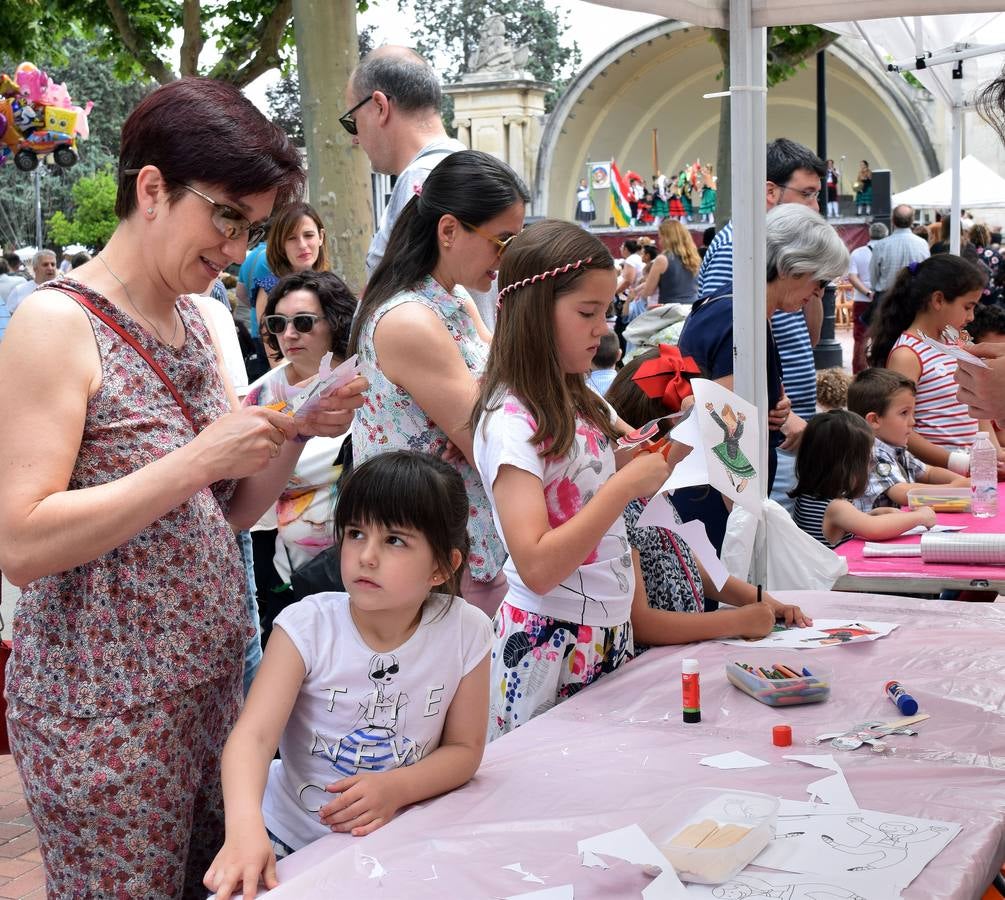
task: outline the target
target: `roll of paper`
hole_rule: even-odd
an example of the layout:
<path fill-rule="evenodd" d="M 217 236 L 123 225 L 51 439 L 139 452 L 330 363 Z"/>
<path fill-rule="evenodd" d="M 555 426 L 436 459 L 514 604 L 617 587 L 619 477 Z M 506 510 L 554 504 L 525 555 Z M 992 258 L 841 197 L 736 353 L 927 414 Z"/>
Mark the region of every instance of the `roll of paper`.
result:
<path fill-rule="evenodd" d="M 924 562 L 930 563 L 1001 565 L 1005 567 L 1005 534 L 993 534 L 929 533 L 922 535 L 920 544 L 921 556 Z"/>

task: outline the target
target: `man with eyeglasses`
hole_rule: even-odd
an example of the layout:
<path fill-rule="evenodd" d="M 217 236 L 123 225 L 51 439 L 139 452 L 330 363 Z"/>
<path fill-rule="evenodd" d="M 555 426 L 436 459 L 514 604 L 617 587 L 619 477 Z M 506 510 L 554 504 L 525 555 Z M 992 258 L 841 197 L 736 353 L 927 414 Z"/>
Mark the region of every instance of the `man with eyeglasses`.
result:
<path fill-rule="evenodd" d="M 428 174 L 445 156 L 465 148 L 463 144 L 447 135 L 440 116 L 442 94 L 438 77 L 426 61 L 411 49 L 398 46 L 384 46 L 373 51 L 362 60 L 351 76 L 345 92 L 347 112 L 340 117 L 339 122 L 354 138 L 353 143 L 364 149 L 375 172 L 398 176 L 367 254 L 366 267 L 368 277 L 383 257 L 391 231 L 403 207 L 420 189 Z"/>
<path fill-rule="evenodd" d="M 778 312 L 771 318 L 771 328 L 781 361 L 785 396 L 791 404 L 791 412 L 781 429 L 786 437 L 779 448 L 777 469 L 771 497 L 790 510 L 794 502 L 786 494 L 795 484 L 795 455 L 805 424 L 816 413 L 816 376 L 813 348 L 819 339 L 823 318 L 822 289 L 803 311 L 792 313 Z M 818 200 L 826 173 L 826 165 L 807 147 L 785 138 L 778 138 L 767 145 L 766 211 L 787 203 L 797 203 L 819 212 Z M 703 297 L 728 287 L 732 282 L 733 227 L 730 221 L 714 238 L 698 272 L 698 296 Z"/>

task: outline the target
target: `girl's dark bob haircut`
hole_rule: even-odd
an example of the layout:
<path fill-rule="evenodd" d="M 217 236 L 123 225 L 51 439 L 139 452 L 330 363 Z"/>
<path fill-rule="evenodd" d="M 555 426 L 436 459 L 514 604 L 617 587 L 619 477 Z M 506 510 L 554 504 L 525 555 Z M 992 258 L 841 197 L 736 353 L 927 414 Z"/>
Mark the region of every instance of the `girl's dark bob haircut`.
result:
<path fill-rule="evenodd" d="M 457 471 L 440 459 L 423 453 L 402 450 L 381 454 L 368 460 L 350 472 L 341 485 L 335 516 L 335 540 L 341 544 L 346 529 L 354 525 L 363 525 L 414 529 L 425 537 L 442 572 L 452 573 L 443 586 L 443 591 L 457 596 L 469 549 L 468 529 L 469 503 L 463 479 Z M 455 570 L 450 556 L 454 549 L 460 550 L 463 560 Z"/>
<path fill-rule="evenodd" d="M 854 499 L 863 495 L 868 485 L 870 461 L 874 438 L 870 425 L 859 414 L 839 409 L 815 415 L 805 428 L 796 459 L 796 486 L 790 493 L 791 497 L 806 496 L 824 499 Z"/>
<path fill-rule="evenodd" d="M 331 351 L 338 362 L 347 359 L 347 344 L 358 300 L 342 279 L 331 272 L 306 270 L 299 273 L 283 276 L 269 294 L 262 318 L 274 314 L 279 301 L 284 297 L 297 290 L 311 291 L 317 297 L 324 317 L 330 327 L 332 339 Z M 263 328 L 262 338 L 267 347 L 276 353 L 282 353 L 277 337 Z"/>

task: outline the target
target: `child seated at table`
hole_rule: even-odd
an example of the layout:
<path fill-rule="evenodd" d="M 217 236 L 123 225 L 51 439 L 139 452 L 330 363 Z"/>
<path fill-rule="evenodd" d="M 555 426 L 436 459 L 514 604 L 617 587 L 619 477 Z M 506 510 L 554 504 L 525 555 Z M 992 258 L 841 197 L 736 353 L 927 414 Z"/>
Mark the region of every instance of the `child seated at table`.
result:
<path fill-rule="evenodd" d="M 226 817 L 226 842 L 204 877 L 204 885 L 225 900 L 242 884 L 245 896 L 253 896 L 260 876 L 268 889 L 276 886 L 276 860 L 333 831 L 362 836 L 388 822 L 400 808 L 459 787 L 471 778 L 482 759 L 488 715 L 488 653 L 492 638 L 488 616 L 456 595 L 468 549 L 469 502 L 461 475 L 443 461 L 410 450 L 385 453 L 362 464 L 346 478 L 335 513 L 335 533 L 341 548 L 341 576 L 350 593 L 322 593 L 290 605 L 278 616 L 260 669 L 222 756 L 222 779 Z M 282 759 L 273 760 L 278 743 Z"/>
<path fill-rule="evenodd" d="M 914 382 L 905 376 L 890 369 L 868 368 L 857 374 L 851 384 L 848 395 L 848 409 L 865 419 L 875 436 L 868 481 L 864 493 L 853 501 L 856 507 L 865 512 L 881 507 L 899 508 L 907 505 L 907 492 L 920 485 L 969 486 L 969 480 L 941 467 L 924 464 L 907 449 L 907 442 L 913 430 L 916 390 Z"/>
<path fill-rule="evenodd" d="M 640 498 L 629 503 L 623 514 L 634 563 L 639 567 L 643 578 L 637 581 L 631 612 L 636 655 L 649 647 L 734 636 L 760 638 L 772 631 L 776 618 L 802 627 L 813 623 L 797 606 L 780 603 L 765 592 L 762 604 L 757 604 L 757 589 L 731 575 L 719 591 L 684 539 L 661 526 L 638 526 L 638 520 L 648 501 Z M 692 404 L 689 378 L 701 374 L 693 359 L 683 359 L 677 347 L 665 345 L 635 357 L 621 369 L 605 396 L 622 421 L 635 428 Z M 706 597 L 728 603 L 739 608 L 711 611 L 699 617 L 692 614 L 705 612 Z M 674 423 L 663 422 L 659 431 L 662 437 Z"/>
<path fill-rule="evenodd" d="M 851 502 L 863 494 L 868 483 L 874 435 L 869 425 L 859 414 L 845 410 L 833 410 L 814 417 L 804 430 L 796 461 L 796 486 L 789 494 L 796 500 L 793 518 L 801 529 L 826 546 L 834 548 L 857 536 L 866 540 L 881 541 L 895 537 L 919 525 L 930 527 L 936 523 L 935 513 L 928 507 L 909 513 L 883 506 L 864 513 Z"/>

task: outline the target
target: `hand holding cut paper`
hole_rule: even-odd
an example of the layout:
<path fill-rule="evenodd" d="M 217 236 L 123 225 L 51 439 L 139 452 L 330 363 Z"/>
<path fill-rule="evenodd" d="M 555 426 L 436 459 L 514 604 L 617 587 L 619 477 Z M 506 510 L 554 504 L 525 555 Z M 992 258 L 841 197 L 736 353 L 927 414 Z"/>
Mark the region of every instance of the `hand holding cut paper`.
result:
<path fill-rule="evenodd" d="M 205 468 L 207 484 L 224 479 L 240 479 L 258 472 L 280 453 L 283 443 L 297 434 L 297 425 L 286 415 L 264 407 L 249 407 L 224 415 L 203 429 L 190 443 L 188 450 L 196 455 L 197 464 Z"/>

